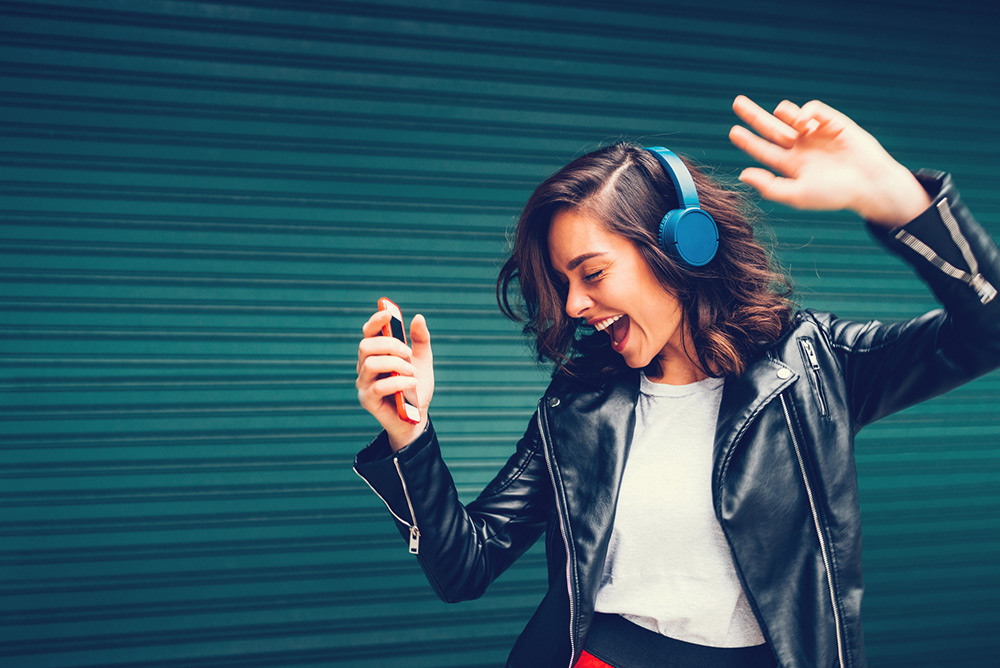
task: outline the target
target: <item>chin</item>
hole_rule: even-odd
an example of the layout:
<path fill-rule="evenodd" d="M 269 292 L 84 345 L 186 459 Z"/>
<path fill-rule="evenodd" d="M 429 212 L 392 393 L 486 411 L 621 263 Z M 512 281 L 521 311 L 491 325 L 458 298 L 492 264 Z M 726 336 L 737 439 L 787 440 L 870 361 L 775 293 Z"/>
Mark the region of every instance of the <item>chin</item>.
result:
<path fill-rule="evenodd" d="M 628 367 L 635 369 L 644 369 L 653 361 L 650 359 L 638 358 L 634 356 L 627 356 L 623 355 L 623 359 Z"/>

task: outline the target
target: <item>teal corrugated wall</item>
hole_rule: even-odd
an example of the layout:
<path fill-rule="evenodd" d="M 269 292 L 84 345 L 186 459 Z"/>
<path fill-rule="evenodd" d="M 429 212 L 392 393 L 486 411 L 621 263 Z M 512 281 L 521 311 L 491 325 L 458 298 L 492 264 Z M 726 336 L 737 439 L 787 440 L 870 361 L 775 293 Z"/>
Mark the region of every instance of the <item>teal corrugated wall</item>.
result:
<path fill-rule="evenodd" d="M 531 551 L 480 600 L 456 607 L 437 602 L 377 499 L 351 471 L 352 457 L 377 427 L 355 404 L 354 366 L 360 326 L 382 294 L 429 317 L 439 378 L 433 413 L 463 498 L 470 500 L 505 459 L 545 384 L 514 327 L 496 313 L 492 284 L 506 247 L 505 234 L 534 185 L 573 156 L 619 137 L 654 139 L 733 175 L 748 162 L 727 144 L 731 99 L 741 91 L 769 104 L 821 97 L 854 116 L 907 164 L 951 170 L 979 218 L 995 233 L 1000 228 L 997 11 L 985 3 L 595 2 L 218 0 L 34 0 L 0 5 L 0 667 L 498 666 L 541 595 L 545 580 L 541 549 Z M 867 580 L 866 625 L 872 666 L 994 665 L 1000 584 L 1000 377 L 995 375 L 871 428 L 859 440 Z M 933 306 L 924 288 L 872 244 L 852 217 L 769 208 L 781 257 L 795 276 L 803 304 L 858 318 L 902 319 Z"/>

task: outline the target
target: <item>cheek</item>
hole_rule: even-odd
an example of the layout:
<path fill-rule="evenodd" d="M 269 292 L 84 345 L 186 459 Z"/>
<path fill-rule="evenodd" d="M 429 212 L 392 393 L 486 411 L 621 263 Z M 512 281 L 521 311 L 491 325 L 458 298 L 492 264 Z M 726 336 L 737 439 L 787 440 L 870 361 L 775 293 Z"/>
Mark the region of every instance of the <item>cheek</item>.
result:
<path fill-rule="evenodd" d="M 665 341 L 672 338 L 681 325 L 682 319 L 682 311 L 679 303 L 671 297 L 658 290 L 658 294 L 654 299 L 650 294 L 644 303 L 642 326 L 648 335 L 658 341 L 661 337 Z"/>

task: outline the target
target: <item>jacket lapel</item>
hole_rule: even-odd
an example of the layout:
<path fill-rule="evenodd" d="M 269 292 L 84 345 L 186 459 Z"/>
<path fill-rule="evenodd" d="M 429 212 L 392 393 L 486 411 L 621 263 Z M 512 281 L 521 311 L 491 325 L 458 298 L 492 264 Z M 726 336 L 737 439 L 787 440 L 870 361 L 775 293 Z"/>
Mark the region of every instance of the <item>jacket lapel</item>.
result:
<path fill-rule="evenodd" d="M 542 416 L 550 438 L 543 438 L 543 447 L 548 447 L 558 506 L 565 509 L 564 528 L 573 547 L 569 565 L 573 599 L 578 603 L 575 610 L 578 616 L 572 623 L 576 637 L 585 636 L 606 557 L 620 484 L 635 425 L 634 408 L 638 393 L 638 373 L 628 380 L 597 391 L 559 393 L 543 399 Z"/>
<path fill-rule="evenodd" d="M 592 546 L 604 540 L 605 529 L 612 521 L 619 486 L 635 425 L 634 408 L 638 392 L 638 375 L 633 382 L 619 383 L 597 391 L 561 394 L 555 407 L 549 400 L 546 412 L 557 476 L 570 518 L 586 518 L 586 522 L 574 523 L 574 541 Z"/>
<path fill-rule="evenodd" d="M 776 360 L 765 357 L 752 364 L 743 375 L 726 377 L 717 425 L 713 454 L 713 489 L 719 489 L 723 472 L 727 463 L 743 434 L 763 408 L 778 396 L 780 392 L 797 380 L 798 376 L 791 368 Z"/>

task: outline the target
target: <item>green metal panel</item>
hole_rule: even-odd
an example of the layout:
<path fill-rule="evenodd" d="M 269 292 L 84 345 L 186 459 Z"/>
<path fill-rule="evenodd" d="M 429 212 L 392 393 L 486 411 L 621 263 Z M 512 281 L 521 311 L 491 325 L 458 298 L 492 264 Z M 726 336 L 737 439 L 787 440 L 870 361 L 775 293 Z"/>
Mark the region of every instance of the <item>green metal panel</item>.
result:
<path fill-rule="evenodd" d="M 729 103 L 741 91 L 767 103 L 820 97 L 849 112 L 908 164 L 952 170 L 972 208 L 994 233 L 999 212 L 997 11 L 956 3 L 629 2 L 376 1 L 360 3 L 281 0 L 37 0 L 0 3 L 0 665 L 19 668 L 103 666 L 498 666 L 544 589 L 543 554 L 533 549 L 480 600 L 456 607 L 437 602 L 377 499 L 350 470 L 353 454 L 374 434 L 376 423 L 357 407 L 353 380 L 359 327 L 382 294 L 429 317 L 439 382 L 432 412 L 463 498 L 470 500 L 507 456 L 545 383 L 514 327 L 498 316 L 491 287 L 506 247 L 506 232 L 535 183 L 579 153 L 619 137 L 655 139 L 732 175 L 748 162 L 728 145 Z M 999 376 L 995 375 L 866 430 L 858 445 L 865 520 L 866 625 L 873 666 L 985 665 L 995 659 L 1000 593 L 1000 463 Z M 851 217 L 766 208 L 772 214 L 780 256 L 796 277 L 801 303 L 856 318 L 904 318 L 933 303 L 901 264 L 878 251 Z"/>

